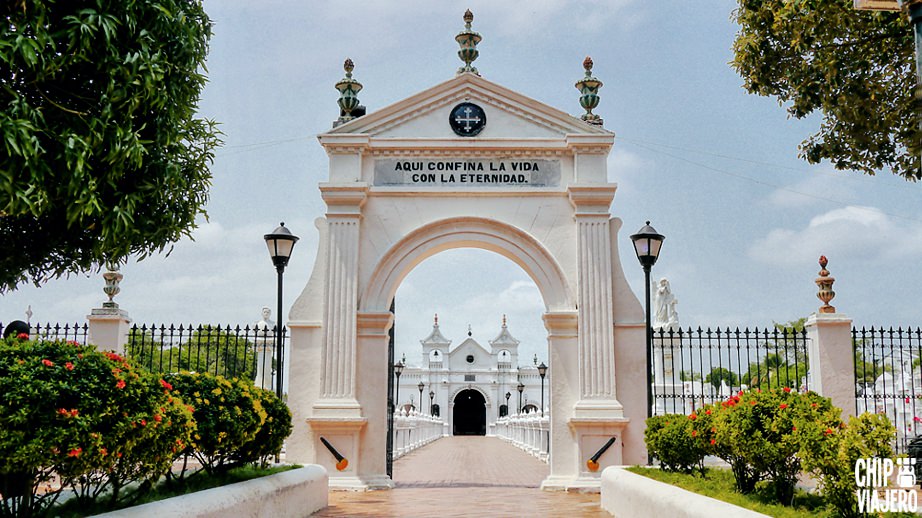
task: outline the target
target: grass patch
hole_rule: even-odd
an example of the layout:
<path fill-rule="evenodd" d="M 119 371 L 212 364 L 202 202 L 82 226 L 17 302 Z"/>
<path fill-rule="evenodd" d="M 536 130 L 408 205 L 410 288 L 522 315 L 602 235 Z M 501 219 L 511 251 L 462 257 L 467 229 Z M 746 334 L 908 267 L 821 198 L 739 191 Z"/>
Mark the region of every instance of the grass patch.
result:
<path fill-rule="evenodd" d="M 263 468 L 252 465 L 247 465 L 231 469 L 224 474 L 209 475 L 205 472 L 201 471 L 178 482 L 174 481 L 170 483 L 162 480 L 148 492 L 138 497 L 130 506 L 144 504 L 191 493 L 271 475 L 302 467 L 301 465 L 288 465 Z M 97 502 L 87 505 L 72 499 L 50 509 L 50 515 L 62 518 L 74 518 L 103 513 L 129 507 L 129 505 L 120 505 L 112 506 Z M 101 499 L 106 499 L 104 494 Z M 132 500 L 129 495 L 127 500 Z"/>
<path fill-rule="evenodd" d="M 774 493 L 768 483 L 761 482 L 754 493 L 745 495 L 736 492 L 732 473 L 728 470 L 716 468 L 708 468 L 704 475 L 691 475 L 667 472 L 655 468 L 637 467 L 629 467 L 629 471 L 700 494 L 720 500 L 748 509 L 778 518 L 831 517 L 835 516 L 833 511 L 826 508 L 824 500 L 818 495 L 809 494 L 801 490 L 796 491 L 792 508 L 774 502 Z"/>

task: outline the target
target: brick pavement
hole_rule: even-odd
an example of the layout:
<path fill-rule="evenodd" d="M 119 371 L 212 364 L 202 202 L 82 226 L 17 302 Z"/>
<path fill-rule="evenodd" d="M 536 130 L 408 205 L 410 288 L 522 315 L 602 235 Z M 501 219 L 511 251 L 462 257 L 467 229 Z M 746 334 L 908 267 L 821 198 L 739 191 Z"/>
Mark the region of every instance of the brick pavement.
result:
<path fill-rule="evenodd" d="M 394 475 L 396 488 L 390 491 L 354 492 L 330 492 L 329 507 L 315 514 L 316 517 L 411 517 L 415 518 L 442 517 L 570 517 L 581 518 L 610 517 L 599 506 L 599 494 L 585 493 L 545 492 L 539 489 L 541 481 L 548 475 L 548 465 L 496 437 L 444 437 L 394 462 Z"/>

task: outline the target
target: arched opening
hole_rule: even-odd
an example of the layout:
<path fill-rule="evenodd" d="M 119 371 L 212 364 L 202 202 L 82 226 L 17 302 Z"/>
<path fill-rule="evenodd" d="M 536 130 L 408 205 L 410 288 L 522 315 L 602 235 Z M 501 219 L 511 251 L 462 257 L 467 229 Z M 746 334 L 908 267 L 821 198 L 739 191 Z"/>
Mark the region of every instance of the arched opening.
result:
<path fill-rule="evenodd" d="M 453 415 L 453 435 L 486 435 L 486 403 L 483 396 L 478 391 L 471 389 L 461 391 L 457 394 L 454 400 Z"/>

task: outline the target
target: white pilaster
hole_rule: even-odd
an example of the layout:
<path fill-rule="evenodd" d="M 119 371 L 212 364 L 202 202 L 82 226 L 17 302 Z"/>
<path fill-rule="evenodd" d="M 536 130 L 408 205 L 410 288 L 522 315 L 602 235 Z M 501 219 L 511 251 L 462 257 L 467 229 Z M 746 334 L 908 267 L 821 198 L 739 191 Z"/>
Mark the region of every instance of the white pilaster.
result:
<path fill-rule="evenodd" d="M 327 273 L 324 296 L 322 363 L 320 399 L 314 404 L 315 416 L 331 415 L 360 417 L 361 410 L 355 396 L 356 364 L 356 315 L 358 292 L 359 225 L 361 217 L 361 209 L 366 199 L 367 185 L 362 183 L 342 184 L 325 183 L 320 185 L 321 194 L 328 207 L 327 216 L 329 245 L 326 252 Z"/>
<path fill-rule="evenodd" d="M 580 417 L 603 418 L 619 418 L 623 416 L 621 404 L 616 400 L 613 331 L 613 310 L 611 268 L 611 244 L 609 220 L 609 208 L 616 189 L 614 184 L 595 184 L 591 185 L 572 185 L 568 188 L 570 201 L 574 205 L 577 231 L 579 347 L 580 399 L 576 407 L 576 415 Z"/>

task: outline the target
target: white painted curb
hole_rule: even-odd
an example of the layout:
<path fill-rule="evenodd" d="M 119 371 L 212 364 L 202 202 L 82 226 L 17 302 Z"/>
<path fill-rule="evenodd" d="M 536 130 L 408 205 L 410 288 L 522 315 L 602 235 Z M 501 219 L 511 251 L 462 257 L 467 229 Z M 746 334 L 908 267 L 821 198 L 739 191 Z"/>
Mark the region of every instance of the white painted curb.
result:
<path fill-rule="evenodd" d="M 318 465 L 308 465 L 301 468 L 242 482 L 167 499 L 96 516 L 109 518 L 222 517 L 303 517 L 328 506 L 328 476 L 325 469 Z"/>
<path fill-rule="evenodd" d="M 627 471 L 624 467 L 613 466 L 605 469 L 601 477 L 601 507 L 616 518 L 647 516 L 660 516 L 674 518 L 755 518 L 768 516 L 757 512 L 741 508 L 732 504 L 695 493 Z"/>

